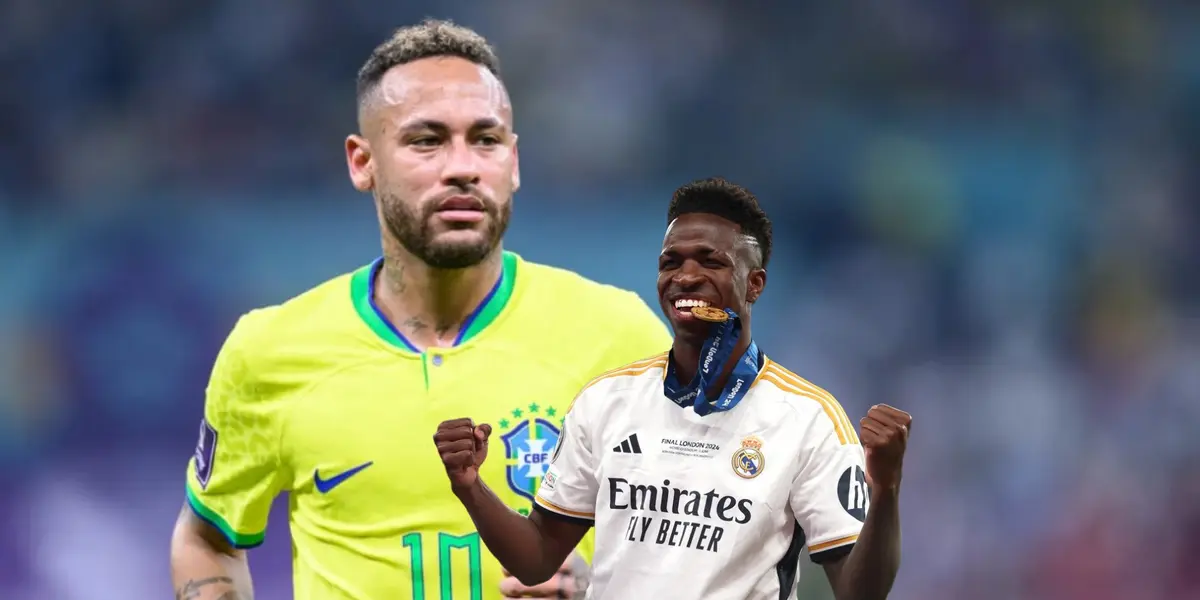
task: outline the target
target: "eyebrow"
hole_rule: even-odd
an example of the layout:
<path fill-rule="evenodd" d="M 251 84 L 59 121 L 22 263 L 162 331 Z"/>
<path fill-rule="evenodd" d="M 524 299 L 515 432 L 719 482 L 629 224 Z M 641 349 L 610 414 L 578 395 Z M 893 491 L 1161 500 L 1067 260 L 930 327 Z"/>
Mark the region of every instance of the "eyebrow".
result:
<path fill-rule="evenodd" d="M 402 132 L 412 132 L 416 131 L 429 130 L 441 133 L 445 133 L 449 131 L 449 126 L 445 123 L 437 120 L 429 119 L 422 119 L 404 125 L 401 129 Z M 491 129 L 502 128 L 503 124 L 497 119 L 490 117 L 476 119 L 469 128 L 469 131 L 475 131 Z"/>
<path fill-rule="evenodd" d="M 704 255 L 719 254 L 730 254 L 727 252 L 716 248 L 710 245 L 697 245 L 694 250 L 694 252 Z M 674 245 L 665 248 L 660 252 L 660 256 L 677 256 L 683 253 Z"/>

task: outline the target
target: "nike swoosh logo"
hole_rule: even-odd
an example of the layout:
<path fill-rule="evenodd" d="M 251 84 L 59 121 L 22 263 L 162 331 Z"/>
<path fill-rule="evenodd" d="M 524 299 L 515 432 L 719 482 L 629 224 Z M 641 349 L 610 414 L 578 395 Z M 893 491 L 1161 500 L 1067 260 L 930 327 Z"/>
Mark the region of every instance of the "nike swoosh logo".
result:
<path fill-rule="evenodd" d="M 326 479 L 322 479 L 318 470 L 314 470 L 314 482 L 318 491 L 322 494 L 326 494 L 355 475 L 373 464 L 373 462 L 367 462 Z"/>

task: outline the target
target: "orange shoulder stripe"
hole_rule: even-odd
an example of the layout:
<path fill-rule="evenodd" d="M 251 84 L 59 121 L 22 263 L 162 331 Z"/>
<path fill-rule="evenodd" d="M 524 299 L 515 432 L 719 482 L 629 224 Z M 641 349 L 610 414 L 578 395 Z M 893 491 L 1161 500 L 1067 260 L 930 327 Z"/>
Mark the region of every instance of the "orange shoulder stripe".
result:
<path fill-rule="evenodd" d="M 584 390 L 604 380 L 622 376 L 634 375 L 643 373 L 654 368 L 665 366 L 668 354 L 665 352 L 660 354 L 625 365 L 605 372 L 597 376 L 584 386 Z"/>
<path fill-rule="evenodd" d="M 815 544 L 809 547 L 810 554 L 856 542 L 858 538 L 857 534 L 848 536 Z"/>
<path fill-rule="evenodd" d="M 663 353 L 605 372 L 594 378 L 583 387 L 569 405 L 565 414 L 569 413 L 580 396 L 591 387 L 603 381 L 618 377 L 640 375 L 656 368 L 666 367 L 668 352 Z"/>
<path fill-rule="evenodd" d="M 817 401 L 822 407 L 827 416 L 831 421 L 841 444 L 859 444 L 858 437 L 851 421 L 838 401 L 826 391 L 814 385 L 788 370 L 777 363 L 770 361 L 764 369 L 763 377 L 783 390 Z"/>
<path fill-rule="evenodd" d="M 535 501 L 544 508 L 567 516 L 594 520 L 595 516 L 594 513 L 590 513 L 570 510 L 553 503 L 543 497 L 539 494 L 535 494 Z"/>

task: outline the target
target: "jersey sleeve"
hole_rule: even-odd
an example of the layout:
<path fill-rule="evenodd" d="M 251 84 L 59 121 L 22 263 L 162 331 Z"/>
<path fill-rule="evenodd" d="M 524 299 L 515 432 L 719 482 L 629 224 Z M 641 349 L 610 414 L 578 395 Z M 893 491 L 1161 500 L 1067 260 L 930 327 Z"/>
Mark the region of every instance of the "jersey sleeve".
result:
<path fill-rule="evenodd" d="M 592 450 L 586 414 L 586 406 L 581 401 L 593 387 L 582 392 L 566 415 L 563 428 L 552 455 L 550 464 L 535 496 L 535 509 L 562 518 L 590 526 L 594 521 L 598 485 L 596 477 L 598 461 Z"/>
<path fill-rule="evenodd" d="M 836 427 L 831 420 L 821 420 L 817 437 L 820 441 L 793 482 L 790 499 L 791 507 L 806 537 L 811 560 L 817 564 L 845 555 L 856 541 L 866 518 L 869 500 L 864 468 L 865 458 L 863 449 L 852 429 L 842 423 Z"/>
<path fill-rule="evenodd" d="M 279 454 L 280 436 L 278 417 L 256 383 L 258 374 L 247 361 L 253 350 L 249 333 L 251 314 L 241 318 L 223 345 L 215 362 L 207 389 L 203 415 L 195 454 L 188 464 L 186 490 L 188 504 L 196 515 L 220 531 L 235 548 L 251 548 L 261 544 L 264 539 L 270 505 L 283 488 L 285 479 Z"/>

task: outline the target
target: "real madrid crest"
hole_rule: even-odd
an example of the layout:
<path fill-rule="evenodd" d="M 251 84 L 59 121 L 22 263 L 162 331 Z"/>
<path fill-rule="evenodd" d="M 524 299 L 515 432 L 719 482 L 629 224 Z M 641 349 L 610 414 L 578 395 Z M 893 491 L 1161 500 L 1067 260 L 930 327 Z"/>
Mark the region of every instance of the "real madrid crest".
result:
<path fill-rule="evenodd" d="M 757 477 L 765 467 L 765 458 L 762 452 L 763 441 L 755 436 L 748 436 L 741 441 L 741 446 L 732 456 L 732 467 L 735 473 L 742 478 L 751 479 Z"/>

